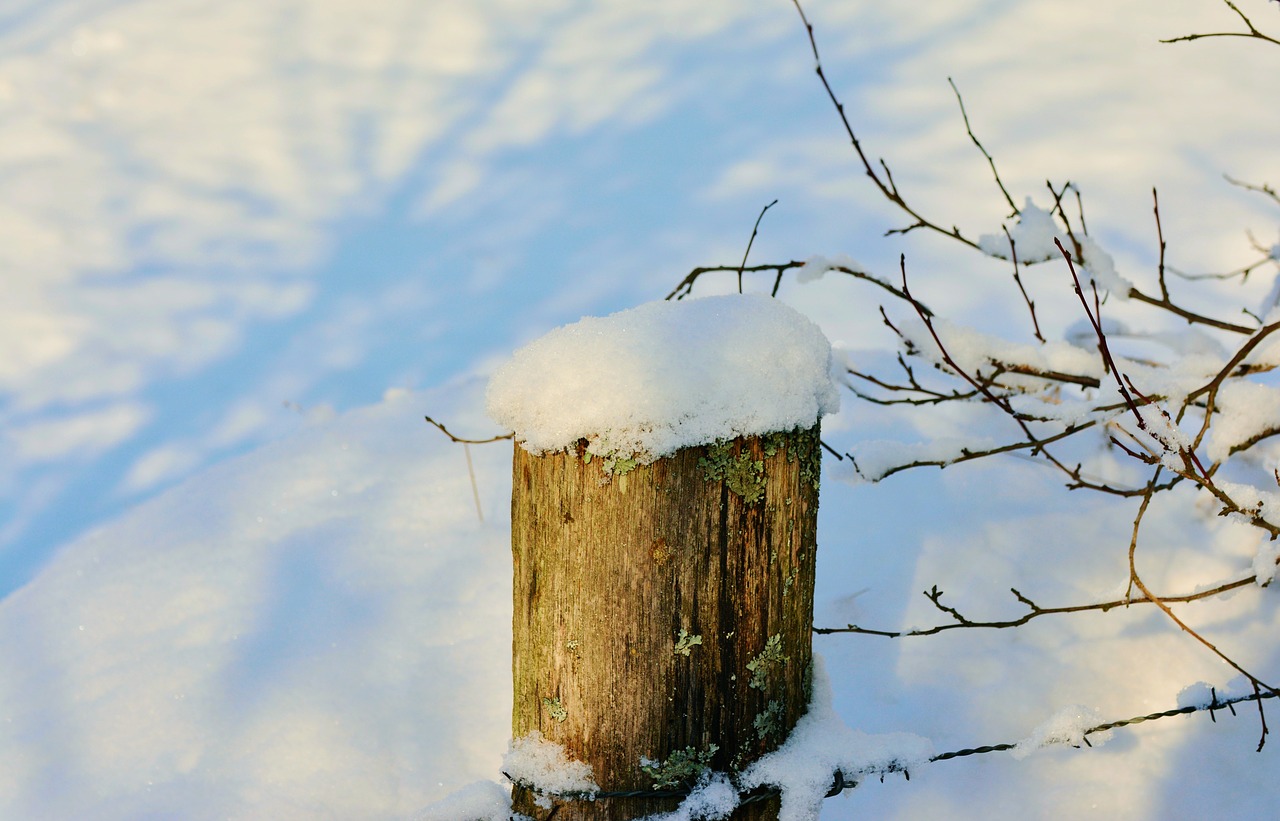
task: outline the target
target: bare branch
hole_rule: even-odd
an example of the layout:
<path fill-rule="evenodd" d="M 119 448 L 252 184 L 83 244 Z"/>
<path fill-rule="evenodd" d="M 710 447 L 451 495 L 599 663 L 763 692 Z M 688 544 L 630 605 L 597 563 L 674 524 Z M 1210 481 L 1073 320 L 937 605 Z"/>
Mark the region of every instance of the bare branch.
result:
<path fill-rule="evenodd" d="M 1223 176 L 1232 185 L 1254 192 L 1263 194 L 1271 199 L 1278 205 L 1280 205 L 1280 195 L 1275 188 L 1266 183 L 1258 184 L 1253 184 L 1238 180 L 1228 175 Z"/>
<path fill-rule="evenodd" d="M 912 218 L 915 222 L 903 229 L 894 229 L 888 234 L 907 233 L 918 228 L 925 228 L 955 239 L 975 249 L 979 249 L 978 243 L 964 236 L 955 228 L 947 229 L 925 218 L 910 206 L 899 193 L 887 165 L 883 160 L 879 160 L 883 173 L 883 177 L 876 171 L 865 152 L 848 119 L 843 105 L 835 93 L 824 72 L 812 25 L 808 20 L 799 0 L 793 0 L 807 33 L 815 64 L 815 71 L 839 117 L 845 131 L 864 168 L 866 174 L 885 197 Z"/>
<path fill-rule="evenodd" d="M 1228 32 L 1198 33 L 1160 40 L 1161 43 L 1188 42 L 1205 38 L 1224 37 L 1239 37 L 1257 39 L 1276 45 L 1280 45 L 1280 40 L 1270 36 L 1258 30 L 1247 16 L 1230 0 L 1224 0 L 1225 4 L 1243 21 L 1247 28 L 1245 32 Z"/>
<path fill-rule="evenodd" d="M 1131 605 L 1155 603 L 1155 599 L 1149 598 L 1146 594 L 1102 602 L 1054 607 L 1041 607 L 1014 588 L 1010 590 L 1021 603 L 1028 607 L 1028 612 L 1017 618 L 1012 619 L 979 621 L 967 618 L 928 628 L 903 631 L 890 631 L 865 628 L 851 624 L 844 627 L 814 627 L 813 632 L 819 634 L 854 633 L 895 638 L 920 637 L 960 628 L 1003 629 L 1019 627 L 1037 618 L 1044 616 L 1096 611 L 1105 612 L 1118 608 L 1126 608 Z M 1185 603 L 1211 598 L 1240 588 L 1256 585 L 1257 576 L 1250 576 L 1229 581 L 1211 588 L 1193 593 L 1157 597 L 1161 603 Z M 933 599 L 926 591 L 925 596 Z"/>
<path fill-rule="evenodd" d="M 500 441 L 514 439 L 514 433 L 509 433 L 488 438 L 482 439 L 469 439 L 457 437 L 449 431 L 443 424 L 436 421 L 428 416 L 424 416 L 425 421 L 434 426 L 453 442 L 463 444 L 485 444 Z"/>
<path fill-rule="evenodd" d="M 765 264 L 750 266 L 706 266 L 694 268 L 684 278 L 664 299 L 669 300 L 680 300 L 692 293 L 694 284 L 704 274 L 722 272 L 752 273 L 770 271 L 779 277 L 787 271 L 804 267 L 807 262 L 795 260 L 783 263 Z M 834 271 L 869 282 L 885 290 L 899 299 L 907 301 L 906 295 L 893 285 L 868 272 L 855 269 L 845 266 L 830 266 L 827 270 Z M 933 311 L 924 305 L 924 310 L 932 316 Z"/>
<path fill-rule="evenodd" d="M 1001 225 L 1010 245 L 1010 256 L 1013 266 L 1013 277 L 1028 308 L 1032 321 L 1035 338 L 1042 343 L 1046 341 L 1041 332 L 1036 314 L 1034 301 L 1029 296 L 1020 277 L 1019 264 L 1016 248 L 1016 243 L 1005 225 Z"/>

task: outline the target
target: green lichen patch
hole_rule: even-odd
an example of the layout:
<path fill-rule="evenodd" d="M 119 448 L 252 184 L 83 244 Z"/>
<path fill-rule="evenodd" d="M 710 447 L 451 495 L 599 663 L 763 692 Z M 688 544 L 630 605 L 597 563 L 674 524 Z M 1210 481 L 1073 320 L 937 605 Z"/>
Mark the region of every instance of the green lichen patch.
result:
<path fill-rule="evenodd" d="M 612 476 L 624 476 L 645 462 L 636 454 L 624 454 L 616 452 L 602 453 L 596 453 L 584 447 L 579 450 L 584 464 L 590 464 L 594 458 L 600 457 L 602 461 L 602 467 L 604 474 Z"/>
<path fill-rule="evenodd" d="M 783 712 L 784 708 L 782 702 L 777 700 L 771 700 L 763 711 L 755 717 L 753 724 L 760 740 L 765 742 L 769 737 L 779 735 L 782 728 Z"/>
<path fill-rule="evenodd" d="M 710 762 L 719 748 L 713 744 L 705 751 L 698 751 L 694 746 L 673 752 L 665 761 L 659 762 L 645 758 L 640 759 L 641 770 L 653 781 L 653 789 L 667 789 L 692 785 L 706 770 L 710 769 Z"/>
<path fill-rule="evenodd" d="M 693 647 L 702 645 L 702 635 L 690 635 L 683 627 L 680 631 L 675 644 L 674 653 L 688 657 Z"/>
<path fill-rule="evenodd" d="M 563 706 L 559 698 L 543 698 L 542 703 L 547 710 L 550 717 L 557 722 L 563 722 L 568 716 L 567 710 Z"/>
<path fill-rule="evenodd" d="M 789 658 L 782 651 L 780 634 L 774 634 L 767 641 L 763 650 L 747 664 L 747 669 L 753 674 L 748 686 L 757 689 L 764 690 L 767 686 L 769 676 L 774 668 L 785 665 Z"/>
<path fill-rule="evenodd" d="M 814 489 L 818 489 L 820 485 L 821 465 L 821 447 L 817 430 L 797 430 L 794 435 L 795 447 L 788 452 L 788 457 L 798 459 L 800 463 L 800 473 L 802 481 L 808 482 Z"/>
<path fill-rule="evenodd" d="M 706 481 L 723 481 L 731 491 L 738 495 L 748 504 L 754 504 L 763 498 L 766 484 L 765 480 L 764 461 L 753 459 L 749 453 L 732 454 L 732 442 L 718 442 L 706 447 L 706 455 L 699 458 L 699 467 L 703 470 Z"/>
<path fill-rule="evenodd" d="M 619 476 L 623 476 L 635 469 L 639 465 L 639 461 L 633 457 L 618 455 L 613 455 L 605 458 L 604 469 L 607 474 Z"/>

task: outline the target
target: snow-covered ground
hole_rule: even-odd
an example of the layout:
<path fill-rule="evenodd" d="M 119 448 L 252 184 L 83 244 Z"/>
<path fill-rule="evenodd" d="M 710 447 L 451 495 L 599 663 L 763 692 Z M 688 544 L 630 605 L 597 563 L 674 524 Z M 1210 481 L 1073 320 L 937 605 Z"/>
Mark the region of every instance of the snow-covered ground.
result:
<path fill-rule="evenodd" d="M 3 649 L 0 818 L 401 819 L 477 779 L 495 780 L 508 741 L 510 696 L 509 442 L 470 447 L 483 522 L 473 500 L 465 452 L 420 419 L 427 411 L 462 434 L 488 434 L 480 381 L 393 395 L 377 405 L 307 422 L 289 437 L 203 473 L 67 546 L 33 583 L 0 603 L 0 645 Z M 850 487 L 828 477 L 821 510 L 818 623 L 890 627 L 940 622 L 917 591 L 939 581 L 972 611 L 1021 614 L 1004 592 L 1011 584 L 1049 604 L 1114 594 L 1123 564 L 1115 557 L 1126 516 L 1071 498 L 1053 504 L 1052 479 L 1030 465 L 997 471 L 973 466 L 907 477 L 901 483 Z M 816 637 L 834 689 L 834 709 L 850 726 L 869 733 L 903 731 L 927 737 L 938 751 L 1020 740 L 1065 706 L 1088 704 L 1109 720 L 1177 706 L 1178 691 L 1201 679 L 1221 687 L 1232 677 L 1149 609 L 1047 618 L 1015 631 L 959 631 L 930 638 Z M 1054 748 L 1019 759 L 1007 752 L 943 762 L 827 800 L 823 817 L 1121 818 L 1266 818 L 1277 799 L 1272 747 L 1254 754 L 1259 725 L 1250 707 L 1235 718 L 1181 717 L 1123 730 L 1097 749 Z M 1273 637 L 1280 621 L 1273 593 L 1246 589 L 1225 602 L 1195 606 L 1195 618 L 1261 668 L 1276 664 Z M 1162 561 L 1192 565 L 1208 546 L 1177 544 L 1178 512 L 1168 511 L 1159 531 L 1171 541 Z"/>
<path fill-rule="evenodd" d="M 1005 265 L 923 232 L 884 239 L 883 230 L 908 223 L 870 189 L 812 73 L 812 56 L 790 3 L 347 2 L 14 0 L 0 11 L 0 277 L 0 819 L 404 819 L 470 783 L 498 778 L 510 720 L 509 442 L 462 448 L 422 421 L 427 413 L 466 437 L 500 432 L 484 411 L 485 378 L 519 346 L 557 326 L 661 298 L 696 264 L 737 264 L 758 209 L 777 196 L 751 252 L 755 263 L 849 253 L 889 282 L 906 252 L 914 293 L 948 318 L 1026 343 L 1028 318 Z M 950 75 L 1015 200 L 1048 207 L 1044 178 L 1081 183 L 1090 232 L 1114 259 L 1115 275 L 1151 288 L 1156 257 L 1150 188 L 1158 184 L 1170 263 L 1190 272 L 1232 269 L 1277 244 L 1277 212 L 1265 197 L 1227 185 L 1221 175 L 1277 185 L 1276 46 L 1234 39 L 1160 46 L 1157 38 L 1240 27 L 1231 9 L 1213 0 L 1132 3 L 981 0 L 907 7 L 815 1 L 807 6 L 830 75 L 872 157 L 884 155 L 911 201 L 970 235 L 998 237 L 1008 209 L 958 119 Z M 1134 505 L 1066 491 L 1046 468 L 1007 457 L 866 483 L 828 459 L 821 503 L 817 624 L 899 630 L 948 620 L 919 593 L 936 585 L 970 618 L 1015 618 L 1025 612 L 1010 586 L 1048 608 L 1122 596 Z M 930 637 L 815 636 L 831 685 L 831 710 L 858 733 L 920 735 L 938 752 L 1025 739 L 1078 707 L 1109 721 L 1170 708 L 1196 682 L 1239 690 L 1231 672 L 1150 607 L 1040 618 L 1017 630 L 954 630 Z M 986 754 L 939 762 L 825 801 L 822 818 L 1266 818 L 1280 800 L 1275 738 L 1258 754 L 1258 712 L 1246 704 L 1237 713 L 1173 718 L 1115 730 L 1104 746 Z M 1186 494 L 1159 501 L 1146 519 L 1140 563 L 1158 589 L 1183 591 L 1253 571 L 1258 536 Z M 877 286 L 830 274 L 779 292 L 860 366 L 892 365 Z M 860 404 L 847 394 L 823 433 L 841 451 L 880 441 L 914 454 L 977 435 L 999 442 L 1017 432 L 964 412 L 919 415 Z M 1280 679 L 1276 590 L 1250 587 L 1178 610 L 1251 671 Z M 1081 316 L 1061 272 L 1048 264 L 1023 272 L 1051 344 L 1073 335 Z M 1268 263 L 1241 286 L 1172 285 L 1204 311 L 1224 316 L 1263 305 L 1277 275 Z M 1274 3 L 1240 4 L 1264 30 L 1280 29 Z M 700 295 L 732 290 L 732 274 L 699 283 Z M 1105 313 L 1137 330 L 1132 307 L 1109 303 Z M 1246 391 L 1222 400 L 1262 408 Z"/>

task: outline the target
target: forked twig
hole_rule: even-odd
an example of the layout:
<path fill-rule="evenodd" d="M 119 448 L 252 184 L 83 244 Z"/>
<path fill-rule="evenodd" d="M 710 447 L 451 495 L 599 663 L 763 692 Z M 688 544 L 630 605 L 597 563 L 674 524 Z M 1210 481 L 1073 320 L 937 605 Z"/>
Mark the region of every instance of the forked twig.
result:
<path fill-rule="evenodd" d="M 1163 43 L 1188 42 L 1205 38 L 1226 37 L 1239 37 L 1257 39 L 1280 46 L 1280 40 L 1266 34 L 1257 29 L 1249 18 L 1230 0 L 1224 0 L 1225 4 L 1246 24 L 1247 31 L 1203 33 L 1199 33 L 1159 40 Z"/>

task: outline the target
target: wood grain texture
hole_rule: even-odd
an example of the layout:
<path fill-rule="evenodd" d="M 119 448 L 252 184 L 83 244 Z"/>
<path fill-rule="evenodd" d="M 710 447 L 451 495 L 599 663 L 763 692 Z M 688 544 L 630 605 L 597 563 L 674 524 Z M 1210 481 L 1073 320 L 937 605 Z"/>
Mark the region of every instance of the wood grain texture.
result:
<path fill-rule="evenodd" d="M 523 737 L 535 729 L 593 768 L 595 782 L 605 791 L 651 789 L 655 780 L 641 769 L 641 758 L 662 762 L 678 751 L 702 752 L 716 771 L 736 772 L 781 742 L 803 712 L 808 701 L 820 449 L 815 428 L 684 449 L 652 464 L 609 475 L 601 458 L 584 459 L 585 442 L 574 452 L 534 456 L 515 446 L 512 515 L 514 575 L 513 660 L 513 737 Z M 624 819 L 672 809 L 676 801 L 646 798 L 556 803 L 555 819 Z M 530 791 L 516 786 L 515 811 L 546 818 L 549 811 L 535 806 Z M 777 799 L 741 809 L 735 818 L 776 818 Z"/>

